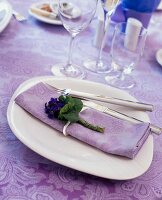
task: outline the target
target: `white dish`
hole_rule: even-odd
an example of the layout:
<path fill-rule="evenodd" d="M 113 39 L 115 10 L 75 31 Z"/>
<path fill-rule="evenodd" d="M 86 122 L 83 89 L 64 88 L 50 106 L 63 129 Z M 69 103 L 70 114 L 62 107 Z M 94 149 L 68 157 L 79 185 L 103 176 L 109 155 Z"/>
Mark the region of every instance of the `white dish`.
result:
<path fill-rule="evenodd" d="M 47 4 L 50 2 L 44 1 L 41 2 L 32 4 L 28 11 L 30 15 L 37 19 L 38 20 L 45 23 L 56 25 L 62 25 L 62 23 L 60 19 L 59 18 L 49 17 L 38 14 L 32 11 L 32 8 L 39 8 L 42 4 L 46 3 Z M 45 10 L 44 13 L 47 13 Z"/>
<path fill-rule="evenodd" d="M 137 155 L 133 160 L 118 156 L 114 156 L 103 152 L 99 150 L 81 142 L 69 136 L 65 137 L 64 135 L 59 133 L 55 130 L 34 118 L 25 111 L 14 102 L 15 97 L 22 92 L 39 82 L 44 81 L 48 82 L 53 85 L 57 87 L 65 88 L 67 87 L 85 92 L 95 93 L 95 91 L 100 91 L 100 93 L 104 95 L 108 94 L 113 97 L 126 98 L 132 100 L 137 100 L 124 91 L 110 87 L 106 85 L 101 84 L 93 82 L 80 80 L 62 78 L 58 78 L 46 76 L 44 77 L 37 77 L 29 80 L 20 85 L 18 89 L 15 92 L 10 101 L 7 112 L 7 117 L 9 125 L 13 132 L 17 137 L 21 141 L 27 146 L 39 154 L 53 161 L 71 168 L 101 177 L 112 179 L 122 180 L 131 179 L 139 176 L 145 172 L 149 167 L 151 163 L 153 155 L 153 139 L 152 135 L 150 135 L 143 146 L 140 151 Z M 149 121 L 148 115 L 144 112 L 138 111 L 134 111 L 133 116 L 146 121 Z M 127 110 L 125 107 L 122 111 L 130 114 L 131 110 Z"/>
<path fill-rule="evenodd" d="M 10 4 L 6 1 L 0 1 L 0 12 L 2 12 L 2 16 L 3 15 L 1 19 L 0 20 L 0 32 L 1 32 L 6 28 L 10 21 L 12 16 L 12 8 Z"/>
<path fill-rule="evenodd" d="M 162 66 L 162 49 L 159 49 L 156 53 L 156 59 L 158 63 Z"/>

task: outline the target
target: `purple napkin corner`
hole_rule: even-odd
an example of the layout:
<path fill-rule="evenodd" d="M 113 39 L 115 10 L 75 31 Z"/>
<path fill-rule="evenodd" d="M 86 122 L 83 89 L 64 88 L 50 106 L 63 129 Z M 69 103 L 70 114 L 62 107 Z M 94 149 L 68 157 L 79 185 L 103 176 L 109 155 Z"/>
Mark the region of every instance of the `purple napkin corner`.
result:
<path fill-rule="evenodd" d="M 116 155 L 124 156 L 133 159 L 139 151 L 146 140 L 150 134 L 150 130 L 149 123 L 144 123 L 134 124 L 105 114 L 97 111 L 93 109 L 87 109 L 79 113 L 81 117 L 89 122 L 100 126 L 105 127 L 105 132 L 102 134 L 86 128 L 79 124 L 73 123 L 68 126 L 66 130 L 67 134 L 94 147 L 95 147 L 107 153 L 110 153 Z M 49 101 L 51 97 L 58 97 L 57 93 L 47 87 L 42 83 L 38 83 L 16 97 L 15 102 L 24 109 L 32 115 L 43 122 L 62 133 L 65 123 L 57 119 L 49 119 L 44 111 L 44 107 L 45 103 Z"/>

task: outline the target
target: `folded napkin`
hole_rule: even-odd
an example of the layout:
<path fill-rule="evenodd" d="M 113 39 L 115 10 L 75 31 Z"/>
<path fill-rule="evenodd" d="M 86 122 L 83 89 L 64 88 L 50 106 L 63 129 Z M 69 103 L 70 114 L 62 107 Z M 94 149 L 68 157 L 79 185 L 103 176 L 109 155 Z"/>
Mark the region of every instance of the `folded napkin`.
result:
<path fill-rule="evenodd" d="M 160 0 L 122 0 L 118 6 L 117 7 L 111 19 L 116 22 L 120 22 L 127 21 L 128 18 L 131 17 L 135 18 L 141 21 L 144 27 L 147 28 L 151 17 L 152 16 L 152 12 L 156 9 L 160 2 Z"/>
<path fill-rule="evenodd" d="M 113 117 L 97 111 L 93 109 L 88 108 L 80 113 L 81 118 L 82 118 L 89 122 L 106 128 L 104 133 L 99 133 L 89 129 L 77 123 L 73 123 L 66 127 L 66 132 L 67 134 L 78 139 L 103 151 L 107 153 L 123 156 L 127 157 L 132 159 L 138 152 L 146 140 L 150 132 L 149 123 L 143 123 L 135 124 L 119 119 Z M 57 130 L 62 132 L 64 127 L 66 123 L 57 119 L 49 119 L 45 111 L 44 106 L 45 108 L 45 103 L 49 101 L 53 97 L 55 98 L 59 96 L 54 90 L 50 89 L 43 83 L 39 83 L 26 91 L 22 93 L 16 97 L 15 102 L 24 109 L 36 118 L 47 124 Z"/>

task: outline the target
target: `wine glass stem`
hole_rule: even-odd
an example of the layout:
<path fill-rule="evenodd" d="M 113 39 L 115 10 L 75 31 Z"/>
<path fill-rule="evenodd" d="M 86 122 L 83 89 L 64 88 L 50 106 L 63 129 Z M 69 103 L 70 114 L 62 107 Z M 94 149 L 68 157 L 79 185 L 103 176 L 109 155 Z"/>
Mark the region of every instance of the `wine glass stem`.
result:
<path fill-rule="evenodd" d="M 69 46 L 68 59 L 67 63 L 67 67 L 71 66 L 72 64 L 72 58 L 71 60 L 72 56 L 72 51 L 73 43 L 75 36 L 71 35 Z"/>
<path fill-rule="evenodd" d="M 122 71 L 119 76 L 118 78 L 122 81 L 125 79 L 125 75 L 124 71 Z"/>
<path fill-rule="evenodd" d="M 104 22 L 103 36 L 101 43 L 101 45 L 99 51 L 97 60 L 97 64 L 95 65 L 100 66 L 102 65 L 102 53 L 105 43 L 105 42 L 107 35 L 107 31 L 110 21 L 110 16 L 107 12 L 107 16 L 105 24 Z"/>
<path fill-rule="evenodd" d="M 104 30 L 104 34 L 101 44 L 99 51 L 99 52 L 97 60 L 97 66 L 101 61 L 102 63 L 102 53 L 104 45 L 104 42 L 105 32 Z"/>

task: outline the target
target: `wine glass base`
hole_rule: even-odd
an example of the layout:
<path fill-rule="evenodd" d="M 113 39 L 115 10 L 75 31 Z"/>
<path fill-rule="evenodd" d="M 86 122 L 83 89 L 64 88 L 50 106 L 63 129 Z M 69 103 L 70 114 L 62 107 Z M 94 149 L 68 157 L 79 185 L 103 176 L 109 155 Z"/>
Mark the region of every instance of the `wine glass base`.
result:
<path fill-rule="evenodd" d="M 97 73 L 106 73 L 110 71 L 109 64 L 108 62 L 104 61 L 103 61 L 99 63 L 96 62 L 98 61 L 92 60 L 88 60 L 84 62 L 83 65 L 84 67 L 90 71 Z"/>
<path fill-rule="evenodd" d="M 106 76 L 110 79 L 114 78 L 115 77 L 119 77 L 121 74 L 121 72 L 117 70 L 111 69 L 107 72 Z"/>
<path fill-rule="evenodd" d="M 55 76 L 60 77 L 67 77 L 72 78 L 83 79 L 85 76 L 85 74 L 83 70 L 78 66 L 74 64 L 71 66 L 67 68 L 65 66 L 67 65 L 63 63 L 61 63 L 54 65 L 51 69 L 52 72 Z"/>
<path fill-rule="evenodd" d="M 130 76 L 125 76 L 124 79 L 120 79 L 119 77 L 106 76 L 105 79 L 108 84 L 109 85 L 110 85 L 117 88 L 124 89 L 129 89 L 135 86 L 136 83 L 135 83 L 134 79 Z"/>

